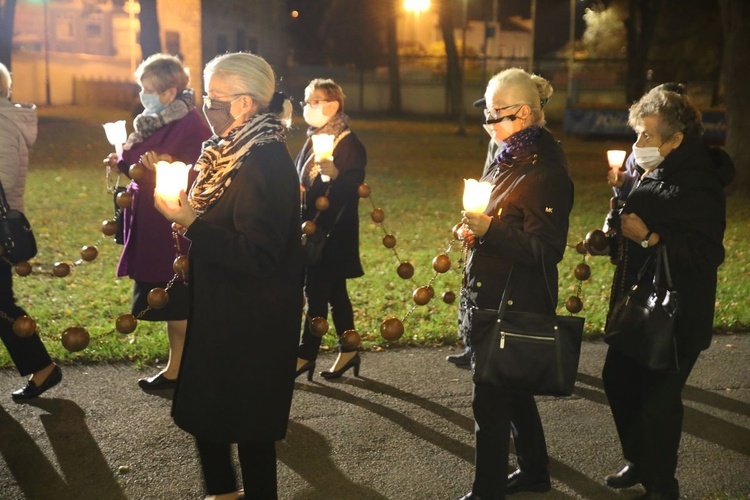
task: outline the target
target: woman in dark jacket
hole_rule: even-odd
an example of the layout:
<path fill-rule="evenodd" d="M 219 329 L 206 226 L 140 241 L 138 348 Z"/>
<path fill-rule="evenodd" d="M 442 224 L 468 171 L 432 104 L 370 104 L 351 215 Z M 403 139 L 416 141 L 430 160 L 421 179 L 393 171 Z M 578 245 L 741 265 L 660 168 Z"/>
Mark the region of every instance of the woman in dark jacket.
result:
<path fill-rule="evenodd" d="M 681 310 L 677 319 L 676 332 L 679 372 L 650 371 L 610 346 L 603 370 L 604 385 L 627 464 L 621 471 L 606 477 L 607 485 L 616 488 L 625 488 L 640 483 L 646 488 L 646 499 L 679 499 L 678 482 L 675 475 L 682 425 L 683 410 L 681 391 L 701 351 L 709 347 L 711 340 L 717 281 L 717 269 L 724 259 L 723 239 L 726 207 L 724 188 L 733 178 L 734 168 L 728 156 L 720 150 L 706 148 L 699 138 L 703 130 L 700 115 L 687 96 L 671 91 L 650 91 L 630 108 L 629 124 L 639 136 L 632 149 L 636 162 L 644 171 L 637 185 L 631 190 L 621 214 L 618 232 L 612 238 L 612 256 L 617 263 L 611 294 L 611 307 L 637 280 L 637 274 L 648 257 L 654 254 L 660 245 L 666 245 L 674 286 L 681 296 Z"/>
<path fill-rule="evenodd" d="M 543 108 L 553 89 L 545 79 L 513 67 L 496 75 L 488 83 L 486 94 L 486 128 L 499 147 L 497 156 L 482 179 L 494 185 L 485 213 L 465 213 L 463 219 L 465 239 L 471 248 L 467 260 L 461 294 L 460 328 L 464 339 L 471 339 L 470 317 L 475 308 L 497 309 L 507 283 L 513 289 L 506 309 L 554 314 L 557 300 L 558 277 L 556 265 L 562 258 L 566 245 L 569 215 L 573 202 L 573 185 L 569 177 L 566 158 L 558 144 L 545 127 Z M 463 500 L 495 500 L 520 491 L 545 492 L 551 488 L 544 431 L 533 395 L 512 394 L 496 387 L 475 384 L 473 399 L 476 445 L 475 478 L 471 492 Z M 512 432 L 519 468 L 507 477 L 503 474 L 508 465 L 509 437 Z"/>
<path fill-rule="evenodd" d="M 310 319 L 318 317 L 327 318 L 329 303 L 336 333 L 340 338 L 345 331 L 354 329 L 354 312 L 346 287 L 346 279 L 359 277 L 364 274 L 359 254 L 358 186 L 365 181 L 366 149 L 349 127 L 349 119 L 344 113 L 344 94 L 340 86 L 328 79 L 315 79 L 305 89 L 304 117 L 309 126 L 308 138 L 295 161 L 303 193 L 301 209 L 303 220 L 315 222 L 317 230 L 328 235 L 320 263 L 305 266 L 305 294 L 307 302 L 307 313 L 297 359 L 297 376 L 306 372 L 311 381 L 321 340 L 321 336 L 313 334 Z M 340 344 L 340 352 L 333 366 L 320 374 L 325 378 L 337 378 L 353 366 L 355 375 L 359 373 L 360 358 L 356 349 L 348 349 Z M 312 147 L 313 137 L 322 134 L 334 135 L 333 159 L 316 158 Z M 318 203 L 321 198 L 327 198 L 326 208 L 321 210 Z"/>
<path fill-rule="evenodd" d="M 174 277 L 173 264 L 176 257 L 175 245 L 170 224 L 154 208 L 155 173 L 147 169 L 141 177 L 130 182 L 126 190 L 132 197 L 131 205 L 123 210 L 123 250 L 117 270 L 117 277 L 130 277 L 134 282 L 131 313 L 142 321 L 165 321 L 169 345 L 169 357 L 166 367 L 157 374 L 139 380 L 139 386 L 144 390 L 172 389 L 175 385 L 183 350 L 188 311 L 187 285 L 179 278 L 169 289 L 169 300 L 165 307 L 157 309 L 148 308 L 147 296 L 153 288 L 166 288 L 168 282 Z M 180 60 L 175 56 L 164 54 L 154 54 L 142 62 L 134 74 L 141 88 L 140 97 L 145 110 L 133 120 L 135 131 L 130 134 L 124 146 L 121 158 L 112 153 L 106 161 L 128 177 L 130 166 L 140 161 L 149 167 L 160 157 L 169 156 L 170 160 L 194 164 L 200 153 L 200 145 L 212 135 L 195 106 L 194 91 L 187 87 L 189 78 Z M 180 237 L 182 250 L 187 251 L 187 242 Z"/>
<path fill-rule="evenodd" d="M 207 494 L 222 498 L 239 498 L 231 460 L 230 444 L 237 442 L 246 498 L 277 498 L 275 442 L 285 437 L 294 385 L 294 371 L 302 308 L 302 262 L 299 211 L 299 183 L 285 143 L 285 134 L 291 114 L 291 103 L 275 90 L 275 73 L 262 58 L 244 52 L 219 56 L 208 63 L 204 71 L 205 88 L 204 113 L 215 135 L 205 143 L 197 167 L 200 173 L 188 196 L 181 193 L 181 208 L 173 212 L 157 195 L 156 206 L 169 220 L 176 222 L 190 242 L 190 310 L 185 348 L 171 413 L 177 425 L 195 436 L 203 470 Z"/>

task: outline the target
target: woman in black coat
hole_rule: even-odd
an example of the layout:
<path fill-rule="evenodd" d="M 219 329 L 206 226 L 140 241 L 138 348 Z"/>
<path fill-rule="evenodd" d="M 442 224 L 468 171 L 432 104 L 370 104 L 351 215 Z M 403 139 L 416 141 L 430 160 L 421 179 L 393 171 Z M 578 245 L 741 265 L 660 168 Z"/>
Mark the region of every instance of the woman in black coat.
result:
<path fill-rule="evenodd" d="M 170 221 L 176 222 L 190 243 L 190 307 L 186 343 L 174 398 L 172 413 L 176 425 L 195 436 L 204 476 L 207 494 L 220 498 L 240 498 L 231 461 L 230 444 L 237 442 L 246 498 L 276 499 L 276 469 L 275 442 L 285 437 L 293 392 L 295 359 L 302 311 L 302 263 L 299 214 L 299 183 L 285 143 L 285 131 L 291 115 L 291 103 L 274 90 L 275 74 L 263 59 L 245 52 L 218 56 L 204 68 L 205 89 L 204 113 L 215 135 L 205 143 L 196 166 L 200 173 L 189 195 L 181 194 L 181 207 L 173 212 L 158 195 L 156 206 Z"/>
<path fill-rule="evenodd" d="M 460 328 L 463 338 L 471 339 L 471 317 L 473 309 L 498 309 L 506 284 L 512 288 L 507 310 L 554 314 L 557 300 L 558 277 L 556 265 L 562 258 L 566 246 L 569 214 L 573 203 L 573 185 L 569 177 L 566 158 L 557 142 L 544 127 L 543 107 L 553 90 L 545 79 L 513 67 L 496 75 L 488 83 L 486 94 L 486 128 L 499 147 L 497 155 L 482 179 L 493 184 L 490 200 L 484 213 L 464 213 L 462 232 L 470 248 L 461 291 Z M 512 394 L 494 386 L 475 384 L 473 398 L 476 446 L 475 477 L 472 489 L 462 500 L 496 500 L 521 491 L 544 492 L 551 488 L 544 431 L 533 395 Z M 509 437 L 512 432 L 519 468 L 507 477 Z"/>
<path fill-rule="evenodd" d="M 312 379 L 321 339 L 311 328 L 311 319 L 319 317 L 327 319 L 329 304 L 336 333 L 339 338 L 348 330 L 354 330 L 354 315 L 346 284 L 347 279 L 360 277 L 364 274 L 360 260 L 359 249 L 358 186 L 365 181 L 366 149 L 349 127 L 349 119 L 344 113 L 344 93 L 340 86 L 330 79 L 314 79 L 305 90 L 304 117 L 309 126 L 307 140 L 295 161 L 303 193 L 301 212 L 304 221 L 314 221 L 317 232 L 329 235 L 319 263 L 305 265 L 305 295 L 307 303 L 307 313 L 297 359 L 297 375 L 307 372 L 308 380 Z M 357 350 L 340 344 L 339 354 L 333 366 L 329 370 L 319 373 L 325 378 L 338 378 L 351 367 L 358 376 L 361 359 Z M 313 149 L 313 136 L 327 134 L 334 136 L 333 159 L 316 158 Z M 325 204 L 322 210 L 319 205 L 321 198 Z"/>
<path fill-rule="evenodd" d="M 633 156 L 644 172 L 628 196 L 619 219 L 619 227 L 612 239 L 612 256 L 617 263 L 612 289 L 610 309 L 637 280 L 637 274 L 649 256 L 654 254 L 661 244 L 666 246 L 674 287 L 681 296 L 681 308 L 675 327 L 679 372 L 651 371 L 610 346 L 603 370 L 603 382 L 627 464 L 621 471 L 606 477 L 606 483 L 613 488 L 625 488 L 640 483 L 646 488 L 646 499 L 679 499 L 678 482 L 675 475 L 682 425 L 683 410 L 681 391 L 701 351 L 709 347 L 711 340 L 717 282 L 717 269 L 724 259 L 723 239 L 726 208 L 724 188 L 733 178 L 734 168 L 730 159 L 722 150 L 706 148 L 699 138 L 703 130 L 699 113 L 686 95 L 664 90 L 652 90 L 630 108 L 629 124 L 639 136 L 633 147 Z"/>

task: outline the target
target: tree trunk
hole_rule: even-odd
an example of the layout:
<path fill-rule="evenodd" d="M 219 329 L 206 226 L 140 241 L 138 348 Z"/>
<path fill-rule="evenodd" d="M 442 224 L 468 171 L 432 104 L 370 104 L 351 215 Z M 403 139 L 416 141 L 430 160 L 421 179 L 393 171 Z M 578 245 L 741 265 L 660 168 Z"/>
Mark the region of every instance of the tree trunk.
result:
<path fill-rule="evenodd" d="M 391 0 L 388 5 L 389 11 L 386 22 L 386 33 L 388 70 L 390 87 L 390 92 L 389 113 L 394 114 L 402 114 L 402 109 L 398 44 L 396 31 L 396 21 L 397 9 L 399 4 L 397 1 Z"/>
<path fill-rule="evenodd" d="M 4 64 L 9 71 L 11 71 L 12 49 L 12 44 L 14 28 L 14 19 L 17 0 L 5 0 L 4 6 L 0 5 L 0 63 Z"/>
<path fill-rule="evenodd" d="M 626 104 L 630 104 L 637 100 L 644 94 L 646 85 L 646 66 L 657 19 L 659 12 L 660 0 L 629 0 L 629 15 L 625 22 L 627 33 L 627 41 L 628 67 L 626 87 Z"/>
<path fill-rule="evenodd" d="M 142 51 L 142 57 L 144 60 L 151 55 L 162 52 L 159 24 L 157 10 L 157 0 L 140 0 L 140 11 L 139 15 L 140 27 L 140 43 Z"/>
<path fill-rule="evenodd" d="M 732 158 L 737 169 L 736 176 L 729 189 L 732 193 L 746 196 L 750 195 L 750 141 L 746 138 L 750 137 L 750 95 L 747 91 L 750 87 L 750 74 L 747 70 L 750 65 L 750 2 L 734 0 L 719 0 L 724 34 L 724 45 L 722 66 L 725 94 L 725 112 L 727 128 L 725 146 L 728 153 Z"/>
<path fill-rule="evenodd" d="M 440 27 L 444 42 L 447 62 L 446 79 L 446 90 L 448 94 L 449 112 L 450 116 L 455 116 L 459 113 L 461 104 L 463 99 L 462 84 L 462 73 L 461 62 L 458 53 L 454 35 L 454 29 L 455 25 L 453 17 L 452 3 L 446 0 L 442 0 L 439 4 L 439 19 Z"/>

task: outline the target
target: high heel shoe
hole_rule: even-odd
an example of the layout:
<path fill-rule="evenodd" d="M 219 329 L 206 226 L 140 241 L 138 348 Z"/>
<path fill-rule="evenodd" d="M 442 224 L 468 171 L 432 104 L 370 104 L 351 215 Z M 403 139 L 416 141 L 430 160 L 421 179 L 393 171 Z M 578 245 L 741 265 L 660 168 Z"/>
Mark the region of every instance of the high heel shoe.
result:
<path fill-rule="evenodd" d="M 307 371 L 307 380 L 312 381 L 314 371 L 316 366 L 315 361 L 307 361 L 301 368 L 296 371 L 295 379 Z"/>
<path fill-rule="evenodd" d="M 323 371 L 319 374 L 324 378 L 329 379 L 333 379 L 341 377 L 346 371 L 353 367 L 355 377 L 358 377 L 360 368 L 361 360 L 358 353 L 343 366 L 339 370 L 331 371 Z"/>

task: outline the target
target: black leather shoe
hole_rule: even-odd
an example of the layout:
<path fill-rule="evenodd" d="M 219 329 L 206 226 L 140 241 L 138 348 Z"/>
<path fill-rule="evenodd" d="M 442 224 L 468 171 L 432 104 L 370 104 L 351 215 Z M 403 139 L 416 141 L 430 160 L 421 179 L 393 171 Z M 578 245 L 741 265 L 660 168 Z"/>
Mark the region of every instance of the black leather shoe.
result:
<path fill-rule="evenodd" d="M 312 382 L 313 375 L 316 365 L 315 361 L 307 361 L 301 368 L 296 371 L 295 379 L 307 371 L 307 380 Z"/>
<path fill-rule="evenodd" d="M 139 379 L 138 383 L 139 387 L 145 391 L 154 390 L 161 390 L 174 389 L 177 383 L 177 379 L 169 379 L 161 373 L 151 377 Z"/>
<path fill-rule="evenodd" d="M 56 365 L 52 371 L 42 383 L 38 386 L 32 381 L 28 380 L 26 387 L 13 392 L 11 397 L 15 401 L 26 400 L 36 398 L 62 381 L 62 373 L 60 367 Z"/>
<path fill-rule="evenodd" d="M 619 472 L 606 476 L 605 481 L 607 485 L 611 488 L 617 489 L 628 488 L 641 482 L 635 464 L 629 463 L 622 468 Z"/>
<path fill-rule="evenodd" d="M 476 495 L 471 492 L 468 493 L 459 499 L 460 500 L 482 500 L 482 498 Z"/>
<path fill-rule="evenodd" d="M 446 361 L 454 364 L 457 366 L 469 366 L 471 363 L 471 349 L 465 349 L 461 354 L 457 354 L 451 355 L 446 356 Z"/>
<path fill-rule="evenodd" d="M 521 492 L 536 492 L 541 493 L 551 490 L 551 483 L 549 473 L 545 472 L 533 475 L 519 469 L 508 475 L 508 481 L 506 487 L 506 495 L 509 495 Z"/>
<path fill-rule="evenodd" d="M 343 374 L 351 368 L 354 368 L 354 376 L 358 378 L 360 369 L 361 359 L 358 353 L 353 357 L 344 365 L 338 370 L 332 371 L 323 371 L 319 373 L 323 378 L 330 379 L 340 378 Z"/>
<path fill-rule="evenodd" d="M 668 493 L 656 491 L 646 491 L 642 496 L 638 497 L 638 500 L 679 500 L 679 493 Z"/>

